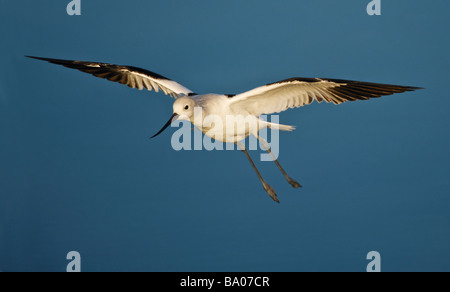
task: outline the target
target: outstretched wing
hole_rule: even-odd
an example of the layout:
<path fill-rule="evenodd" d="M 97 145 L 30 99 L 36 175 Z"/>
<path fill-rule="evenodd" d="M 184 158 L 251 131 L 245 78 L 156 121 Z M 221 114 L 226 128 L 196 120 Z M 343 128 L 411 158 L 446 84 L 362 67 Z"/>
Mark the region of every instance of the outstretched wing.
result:
<path fill-rule="evenodd" d="M 242 110 L 246 111 L 250 114 L 256 115 L 276 113 L 292 108 L 300 107 L 304 105 L 310 104 L 315 100 L 319 103 L 323 101 L 338 104 L 348 101 L 363 100 L 409 91 L 413 91 L 422 88 L 407 86 L 403 86 L 373 83 L 346 80 L 317 78 L 291 78 L 262 86 L 235 96 L 230 98 L 230 106 L 237 110 Z"/>
<path fill-rule="evenodd" d="M 27 57 L 44 61 L 74 69 L 94 75 L 94 76 L 107 79 L 111 81 L 127 85 L 132 88 L 137 88 L 141 90 L 144 88 L 158 92 L 160 90 L 166 94 L 176 98 L 184 95 L 188 95 L 193 92 L 176 82 L 158 74 L 147 70 L 131 66 L 123 66 L 104 63 L 66 60 L 54 59 L 28 56 Z"/>

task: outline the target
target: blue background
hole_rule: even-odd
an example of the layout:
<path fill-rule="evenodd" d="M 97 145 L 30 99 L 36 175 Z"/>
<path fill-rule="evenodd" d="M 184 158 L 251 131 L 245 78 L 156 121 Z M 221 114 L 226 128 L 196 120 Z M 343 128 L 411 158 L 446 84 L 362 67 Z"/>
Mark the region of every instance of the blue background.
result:
<path fill-rule="evenodd" d="M 450 23 L 450 2 L 446 0 L 427 1 L 411 0 L 382 1 L 382 16 L 368 16 L 365 9 L 370 0 L 270 1 L 90 1 L 82 0 L 82 16 L 68 16 L 65 9 L 69 1 L 0 1 L 0 271 L 66 271 L 66 254 L 73 250 L 81 253 L 83 271 L 366 271 L 366 254 L 373 249 L 381 253 L 381 271 L 450 271 L 449 123 Z M 174 151 L 169 142 L 174 129 L 169 129 L 156 139 L 147 139 L 165 123 L 172 112 L 172 100 L 161 93 L 140 91 L 58 66 L 25 58 L 24 55 L 106 62 L 141 67 L 169 77 L 199 93 L 239 93 L 264 84 L 291 77 L 325 77 L 426 87 L 426 90 L 337 106 L 318 103 L 282 113 L 279 122 L 298 126 L 296 131 L 280 133 L 280 161 L 289 174 L 305 186 L 299 190 L 290 187 L 272 162 L 256 162 L 263 176 L 277 192 L 282 204 L 275 204 L 265 192 L 244 155 L 238 151 Z M 255 151 L 250 153 L 256 161 L 259 153 Z"/>

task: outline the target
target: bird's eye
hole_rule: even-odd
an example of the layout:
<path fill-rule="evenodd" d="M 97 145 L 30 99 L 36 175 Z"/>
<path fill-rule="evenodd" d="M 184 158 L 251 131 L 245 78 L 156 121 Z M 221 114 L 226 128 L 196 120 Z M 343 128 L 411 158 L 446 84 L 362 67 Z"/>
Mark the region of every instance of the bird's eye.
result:
<path fill-rule="evenodd" d="M 184 108 L 184 110 L 188 110 L 189 108 L 189 106 L 187 104 Z"/>

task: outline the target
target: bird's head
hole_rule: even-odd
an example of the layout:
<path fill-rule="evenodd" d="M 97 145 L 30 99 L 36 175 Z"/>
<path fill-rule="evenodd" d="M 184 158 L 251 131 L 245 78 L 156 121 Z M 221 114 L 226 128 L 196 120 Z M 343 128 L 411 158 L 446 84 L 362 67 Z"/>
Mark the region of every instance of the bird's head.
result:
<path fill-rule="evenodd" d="M 177 115 L 179 120 L 185 120 L 189 121 L 193 118 L 194 114 L 194 110 L 195 104 L 194 100 L 189 97 L 180 97 L 174 102 L 173 107 L 173 113 Z"/>
<path fill-rule="evenodd" d="M 153 138 L 157 136 L 165 130 L 173 121 L 178 120 L 183 120 L 192 121 L 192 120 L 194 116 L 194 110 L 195 104 L 194 100 L 187 96 L 183 97 L 177 98 L 173 105 L 173 113 L 169 120 L 163 127 L 160 131 L 150 138 Z"/>

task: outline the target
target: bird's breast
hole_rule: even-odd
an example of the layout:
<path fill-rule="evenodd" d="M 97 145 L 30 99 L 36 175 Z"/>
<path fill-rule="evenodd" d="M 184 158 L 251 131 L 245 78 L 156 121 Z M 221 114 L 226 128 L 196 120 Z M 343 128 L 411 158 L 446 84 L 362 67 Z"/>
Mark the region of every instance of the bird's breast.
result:
<path fill-rule="evenodd" d="M 246 138 L 251 134 L 256 134 L 261 128 L 261 124 L 259 120 L 253 116 L 231 115 L 232 114 L 225 115 L 209 114 L 202 117 L 201 119 L 193 120 L 193 124 L 201 130 L 206 135 L 216 140 L 233 143 Z"/>

